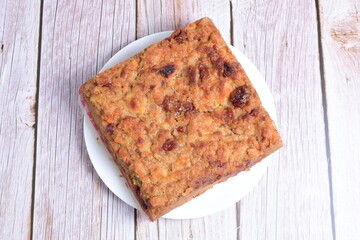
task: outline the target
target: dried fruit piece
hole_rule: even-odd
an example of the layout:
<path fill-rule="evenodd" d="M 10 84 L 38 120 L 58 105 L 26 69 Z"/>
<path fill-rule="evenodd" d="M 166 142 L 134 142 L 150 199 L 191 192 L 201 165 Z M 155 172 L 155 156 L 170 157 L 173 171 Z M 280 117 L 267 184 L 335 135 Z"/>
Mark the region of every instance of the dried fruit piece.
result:
<path fill-rule="evenodd" d="M 220 175 L 213 173 L 211 173 L 207 175 L 196 180 L 195 182 L 195 186 L 194 186 L 196 189 L 201 187 L 202 186 L 212 183 L 220 179 L 221 177 Z"/>
<path fill-rule="evenodd" d="M 190 85 L 195 83 L 196 81 L 196 68 L 193 66 L 192 65 L 189 69 L 189 80 L 190 78 L 189 83 Z"/>
<path fill-rule="evenodd" d="M 194 107 L 193 103 L 189 102 L 186 102 L 182 104 L 181 103 L 183 112 L 186 112 L 191 111 L 195 109 L 195 105 Z"/>
<path fill-rule="evenodd" d="M 225 111 L 224 115 L 223 116 L 223 117 L 226 122 L 230 122 L 233 121 L 234 117 L 234 114 L 231 108 L 227 108 Z"/>
<path fill-rule="evenodd" d="M 169 112 L 171 111 L 173 107 L 172 100 L 170 96 L 166 95 L 163 101 L 162 105 L 165 112 Z"/>
<path fill-rule="evenodd" d="M 208 47 L 204 49 L 207 53 L 212 63 L 214 68 L 218 70 L 218 74 L 221 75 L 223 74 L 224 64 L 224 60 L 220 54 L 219 53 L 218 48 L 215 44 L 213 47 L 214 48 L 208 48 Z"/>
<path fill-rule="evenodd" d="M 187 132 L 187 127 L 185 126 L 179 126 L 177 129 L 178 132 L 185 133 Z"/>
<path fill-rule="evenodd" d="M 109 82 L 107 83 L 106 83 L 102 85 L 103 87 L 112 88 L 114 87 L 113 83 Z"/>
<path fill-rule="evenodd" d="M 170 36 L 174 39 L 179 43 L 183 43 L 188 40 L 187 32 L 186 31 L 181 29 L 181 30 L 179 29 L 177 30 Z"/>
<path fill-rule="evenodd" d="M 165 112 L 176 112 L 180 114 L 195 110 L 195 106 L 190 102 L 181 102 L 178 100 L 174 100 L 173 97 L 169 96 L 165 96 L 162 105 Z"/>
<path fill-rule="evenodd" d="M 106 131 L 110 133 L 114 133 L 113 132 L 115 128 L 115 126 L 112 122 L 110 125 L 109 123 L 106 127 Z"/>
<path fill-rule="evenodd" d="M 202 80 L 207 77 L 209 76 L 208 67 L 205 65 L 201 64 L 200 63 L 198 68 L 199 68 L 200 79 Z"/>
<path fill-rule="evenodd" d="M 150 93 L 156 86 L 154 85 L 150 85 L 149 90 Z"/>
<path fill-rule="evenodd" d="M 174 150 L 177 146 L 177 142 L 173 140 L 169 139 L 167 139 L 164 144 L 163 143 L 162 149 L 166 151 L 170 151 Z"/>
<path fill-rule="evenodd" d="M 243 107 L 246 105 L 251 93 L 249 89 L 245 86 L 239 86 L 241 87 L 237 87 L 230 95 L 230 100 L 234 107 Z"/>
<path fill-rule="evenodd" d="M 251 116 L 256 117 L 258 115 L 259 111 L 258 109 L 252 109 L 252 111 L 250 113 Z"/>
<path fill-rule="evenodd" d="M 225 168 L 228 164 L 226 162 L 214 161 L 209 163 L 211 164 L 211 165 L 215 167 L 221 168 Z"/>
<path fill-rule="evenodd" d="M 168 78 L 175 70 L 175 66 L 174 64 L 170 64 L 165 66 L 160 70 L 160 74 L 165 77 Z"/>
<path fill-rule="evenodd" d="M 224 69 L 223 76 L 226 77 L 232 76 L 234 74 L 234 70 L 230 63 L 226 62 L 224 62 Z"/>

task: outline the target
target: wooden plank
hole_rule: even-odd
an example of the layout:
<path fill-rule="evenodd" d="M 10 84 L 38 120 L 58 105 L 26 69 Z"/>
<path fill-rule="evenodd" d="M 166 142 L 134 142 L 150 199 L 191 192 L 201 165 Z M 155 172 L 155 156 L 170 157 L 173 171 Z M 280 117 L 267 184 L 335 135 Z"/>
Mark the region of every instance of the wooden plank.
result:
<path fill-rule="evenodd" d="M 136 233 L 137 239 L 155 240 L 156 239 L 196 239 L 236 239 L 236 233 L 237 229 L 236 224 L 236 207 L 234 205 L 218 213 L 208 216 L 200 218 L 179 220 L 177 219 L 168 219 L 162 218 L 154 222 L 150 222 L 147 217 L 139 213 L 137 219 L 137 224 Z"/>
<path fill-rule="evenodd" d="M 210 17 L 218 27 L 225 39 L 230 41 L 230 4 L 226 1 L 216 0 L 211 2 L 204 0 L 198 1 L 194 0 L 180 1 L 173 0 L 169 1 L 161 0 L 150 1 L 142 0 L 138 0 L 137 37 L 138 38 L 157 32 L 173 30 L 177 28 L 181 28 L 192 22 L 193 22 L 203 17 Z"/>
<path fill-rule="evenodd" d="M 39 31 L 40 1 L 6 0 L 0 2 L 0 104 L 0 143 L 1 147 L 0 156 L 0 239 L 25 239 L 30 236 L 31 224 L 32 181 L 33 177 L 35 112 L 37 72 L 38 46 Z"/>
<path fill-rule="evenodd" d="M 135 1 L 98 1 L 44 0 L 39 98 L 39 108 L 38 141 L 36 169 L 36 182 L 33 239 L 113 239 L 117 238 L 128 239 L 134 239 L 134 210 L 114 196 L 100 180 L 87 155 L 83 138 L 83 116 L 77 102 L 77 91 L 81 83 L 94 76 L 108 59 L 123 46 L 135 39 Z"/>
<path fill-rule="evenodd" d="M 267 174 L 257 188 L 239 203 L 239 230 L 238 234 L 240 239 L 333 239 L 332 233 L 328 165 L 326 154 L 326 147 L 321 82 L 319 66 L 319 56 L 316 13 L 315 1 L 309 0 L 289 0 L 279 3 L 275 1 L 238 0 L 233 2 L 233 14 L 234 44 L 251 59 L 263 74 L 272 91 L 277 108 L 279 130 L 283 138 L 285 145 L 283 149 L 276 153 Z"/>
<path fill-rule="evenodd" d="M 230 6 L 228 1 L 183 1 L 152 1 L 138 0 L 137 37 L 142 37 L 153 33 L 180 28 L 202 17 L 208 16 L 213 20 L 222 33 L 226 40 L 230 41 Z M 187 220 L 183 220 L 161 219 L 156 222 L 152 223 L 145 217 L 140 214 L 137 217 L 137 227 L 136 229 L 137 239 L 236 239 L 236 210 L 235 205 L 217 214 L 210 216 L 197 219 Z"/>
<path fill-rule="evenodd" d="M 328 118 L 331 170 L 332 177 L 333 197 L 335 231 L 337 239 L 358 239 L 360 235 L 360 207 L 359 203 L 360 195 L 360 149 L 358 145 L 360 141 L 360 97 L 359 93 L 360 87 L 360 3 L 358 0 L 350 0 L 340 1 L 331 0 L 329 1 L 319 1 L 320 9 L 323 57 L 324 62 L 325 82 Z"/>

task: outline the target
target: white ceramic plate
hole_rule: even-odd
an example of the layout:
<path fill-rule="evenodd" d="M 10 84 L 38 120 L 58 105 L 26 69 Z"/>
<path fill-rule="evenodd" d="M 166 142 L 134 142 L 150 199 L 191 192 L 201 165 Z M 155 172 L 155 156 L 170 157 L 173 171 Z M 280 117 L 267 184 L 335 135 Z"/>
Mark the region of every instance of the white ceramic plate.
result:
<path fill-rule="evenodd" d="M 218 184 L 211 189 L 187 203 L 173 210 L 164 216 L 164 218 L 182 219 L 195 218 L 212 214 L 221 210 L 237 202 L 249 192 L 259 181 L 266 171 L 270 160 L 271 155 L 254 166 L 248 171 L 239 173 L 237 176 L 231 178 L 225 182 Z M 94 167 L 102 180 L 115 195 L 134 208 L 142 210 L 126 185 L 125 180 L 100 139 L 98 134 L 87 116 L 84 117 L 84 134 L 87 150 Z M 257 91 L 262 101 L 263 105 L 267 110 L 272 118 L 276 121 L 276 113 L 274 103 L 269 89 L 264 79 L 255 66 L 241 53 L 235 47 L 229 46 L 243 67 Z M 173 32 L 169 31 L 167 32 L 162 32 L 150 35 L 140 39 L 130 44 L 122 49 L 107 62 L 101 72 L 134 55 L 150 45 L 163 39 L 169 36 Z"/>

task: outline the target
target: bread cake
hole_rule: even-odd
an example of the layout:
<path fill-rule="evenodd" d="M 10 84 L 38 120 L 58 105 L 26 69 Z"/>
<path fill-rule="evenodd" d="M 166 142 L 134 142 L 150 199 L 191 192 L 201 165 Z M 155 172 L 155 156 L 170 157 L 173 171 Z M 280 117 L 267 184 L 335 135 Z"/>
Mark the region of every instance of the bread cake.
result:
<path fill-rule="evenodd" d="M 249 168 L 262 159 L 282 146 L 282 142 L 275 125 L 262 105 L 255 89 L 241 66 L 230 50 L 217 29 L 209 18 L 204 18 L 188 25 L 183 29 L 174 31 L 171 36 L 150 46 L 138 54 L 97 75 L 82 85 L 79 92 L 99 133 L 145 213 L 154 221 L 176 207 L 181 205 L 215 185 Z"/>

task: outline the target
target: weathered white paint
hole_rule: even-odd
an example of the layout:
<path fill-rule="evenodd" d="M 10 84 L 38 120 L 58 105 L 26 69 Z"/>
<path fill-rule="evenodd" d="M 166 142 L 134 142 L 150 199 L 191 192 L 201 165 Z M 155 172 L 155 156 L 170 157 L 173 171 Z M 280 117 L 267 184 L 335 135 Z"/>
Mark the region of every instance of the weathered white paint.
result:
<path fill-rule="evenodd" d="M 337 239 L 358 239 L 360 235 L 360 151 L 359 142 L 360 144 L 360 11 L 360 2 L 356 0 L 334 1 L 336 0 L 325 1 L 321 0 L 320 3 L 322 40 L 326 91 L 327 108 L 329 128 L 330 155 L 333 191 L 334 219 L 335 229 Z"/>
<path fill-rule="evenodd" d="M 94 1 L 90 3 L 86 1 L 62 1 L 44 0 L 39 96 L 36 174 L 35 183 L 35 201 L 33 227 L 33 239 L 134 239 L 134 210 L 114 196 L 101 181 L 92 166 L 88 158 L 83 139 L 83 117 L 77 101 L 77 90 L 81 84 L 96 74 L 104 63 L 119 49 L 135 39 L 135 26 L 136 22 L 135 1 Z"/>
<path fill-rule="evenodd" d="M 32 227 L 33 239 L 289 239 L 332 239 L 334 233 L 337 239 L 357 239 L 360 234 L 360 190 L 359 132 L 360 112 L 359 81 L 360 37 L 359 4 L 357 0 L 331 1 L 318 0 L 320 25 L 317 20 L 316 0 L 274 2 L 265 0 L 201 1 L 126 0 L 96 1 L 44 0 L 41 14 L 40 1 L 6 1 L 0 1 L 0 114 L 0 143 L 2 147 L 0 153 L 0 239 L 29 239 Z M 153 33 L 182 27 L 191 22 L 205 16 L 212 18 L 227 41 L 231 41 L 251 59 L 264 75 L 272 90 L 278 110 L 279 128 L 285 143 L 284 148 L 274 155 L 274 161 L 258 186 L 238 204 L 212 216 L 189 220 L 161 219 L 153 223 L 114 196 L 100 180 L 88 159 L 82 136 L 82 115 L 77 103 L 77 90 L 81 83 L 96 74 L 106 61 L 122 47 L 140 37 Z M 40 15 L 42 14 L 41 58 L 38 65 Z M 31 216 L 32 190 L 34 190 L 34 217 Z M 318 25 L 321 31 L 321 49 L 319 50 Z M 38 109 L 34 107 L 36 103 L 36 90 L 39 96 Z M 37 90 L 37 74 L 38 70 L 40 74 Z M 38 133 L 35 140 L 34 125 Z M 323 59 L 318 58 L 322 49 Z M 324 105 L 327 111 L 324 118 Z"/>
<path fill-rule="evenodd" d="M 1 0 L 0 5 L 0 120 L 0 189 L 0 239 L 25 239 L 30 236 L 31 226 L 32 178 L 33 174 L 35 139 L 35 113 L 38 49 L 40 9 L 40 1 L 20 0 Z"/>
<path fill-rule="evenodd" d="M 332 234 L 328 164 L 326 154 L 326 147 L 318 43 L 316 6 L 313 0 L 291 0 L 278 2 L 274 1 L 251 1 L 239 0 L 233 2 L 234 44 L 251 59 L 263 74 L 272 91 L 276 103 L 279 129 L 284 141 L 284 148 L 274 155 L 274 160 L 259 186 L 239 203 L 239 239 L 332 239 Z"/>

